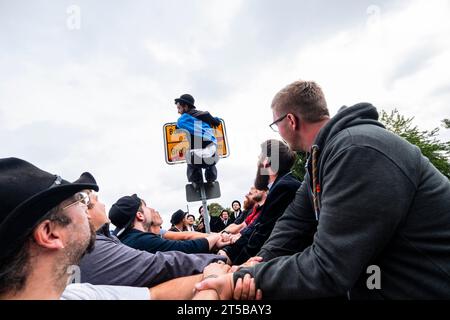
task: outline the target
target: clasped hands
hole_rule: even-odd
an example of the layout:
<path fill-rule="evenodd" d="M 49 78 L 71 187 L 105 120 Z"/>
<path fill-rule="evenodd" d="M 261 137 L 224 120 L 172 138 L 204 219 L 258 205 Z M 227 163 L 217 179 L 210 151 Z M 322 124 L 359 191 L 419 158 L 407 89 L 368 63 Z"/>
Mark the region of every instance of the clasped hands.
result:
<path fill-rule="evenodd" d="M 197 292 L 195 299 L 213 299 L 228 300 L 232 299 L 239 300 L 262 300 L 262 291 L 256 288 L 255 280 L 250 274 L 246 274 L 243 279 L 239 278 L 234 285 L 233 273 L 243 267 L 250 267 L 262 261 L 262 257 L 253 257 L 240 266 L 230 266 L 222 262 L 212 263 L 205 268 L 203 274 L 203 280 L 195 285 Z"/>

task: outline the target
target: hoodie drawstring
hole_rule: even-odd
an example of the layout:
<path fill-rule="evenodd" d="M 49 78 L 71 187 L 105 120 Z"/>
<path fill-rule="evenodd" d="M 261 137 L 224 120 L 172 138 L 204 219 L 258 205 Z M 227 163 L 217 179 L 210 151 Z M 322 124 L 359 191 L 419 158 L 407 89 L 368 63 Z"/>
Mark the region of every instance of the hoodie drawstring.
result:
<path fill-rule="evenodd" d="M 312 148 L 312 172 L 313 194 L 313 200 L 314 210 L 317 222 L 319 220 L 320 212 L 320 202 L 319 195 L 321 191 L 320 183 L 318 181 L 318 170 L 317 161 L 319 152 L 319 148 L 318 145 L 313 145 Z"/>

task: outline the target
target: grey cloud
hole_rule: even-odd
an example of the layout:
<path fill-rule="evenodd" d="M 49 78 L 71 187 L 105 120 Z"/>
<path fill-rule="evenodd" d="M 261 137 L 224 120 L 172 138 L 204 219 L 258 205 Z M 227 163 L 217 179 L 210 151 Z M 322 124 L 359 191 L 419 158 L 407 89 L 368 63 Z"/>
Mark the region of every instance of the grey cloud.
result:
<path fill-rule="evenodd" d="M 433 96 L 439 98 L 443 96 L 449 95 L 450 93 L 450 85 L 445 85 L 438 87 L 430 93 L 430 96 Z"/>
<path fill-rule="evenodd" d="M 431 60 L 439 53 L 439 48 L 434 45 L 432 41 L 427 42 L 429 43 L 422 43 L 418 46 L 410 50 L 406 53 L 401 56 L 405 59 L 401 61 L 396 61 L 395 68 L 392 70 L 390 75 L 387 79 L 387 84 L 388 88 L 391 88 L 393 84 L 397 81 L 402 79 L 413 75 L 419 72 L 426 67 Z"/>
<path fill-rule="evenodd" d="M 2 143 L 2 147 L 0 151 L 0 157 L 18 157 L 33 163 L 37 163 L 48 168 L 55 168 L 56 164 L 65 160 L 81 145 L 87 141 L 91 133 L 85 128 L 72 127 L 67 125 L 59 125 L 45 121 L 37 122 L 12 130 L 0 129 L 0 140 Z M 79 168 L 73 168 L 74 172 L 78 172 Z"/>

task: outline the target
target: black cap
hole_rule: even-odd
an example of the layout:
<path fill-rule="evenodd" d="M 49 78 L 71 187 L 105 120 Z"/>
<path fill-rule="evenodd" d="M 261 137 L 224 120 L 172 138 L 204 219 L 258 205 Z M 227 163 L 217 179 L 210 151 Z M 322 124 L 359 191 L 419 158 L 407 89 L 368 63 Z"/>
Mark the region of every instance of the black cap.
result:
<path fill-rule="evenodd" d="M 111 221 L 116 227 L 113 233 L 117 236 L 119 236 L 130 227 L 142 202 L 140 198 L 136 194 L 132 194 L 134 195 L 121 197 L 116 203 L 112 205 L 111 209 L 109 211 L 109 217 Z"/>

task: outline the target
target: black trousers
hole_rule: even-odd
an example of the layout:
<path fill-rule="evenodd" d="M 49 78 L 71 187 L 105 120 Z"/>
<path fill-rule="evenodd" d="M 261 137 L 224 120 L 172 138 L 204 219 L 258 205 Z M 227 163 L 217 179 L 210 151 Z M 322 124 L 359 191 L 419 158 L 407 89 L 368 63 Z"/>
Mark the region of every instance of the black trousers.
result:
<path fill-rule="evenodd" d="M 218 158 L 217 154 L 214 154 L 213 157 L 205 159 L 200 158 L 194 154 L 191 154 L 191 156 L 187 158 L 187 178 L 189 182 L 199 183 L 203 183 L 203 176 L 202 169 L 205 169 L 205 178 L 207 182 L 212 182 L 217 180 L 217 171 L 216 164 L 219 158 Z"/>

